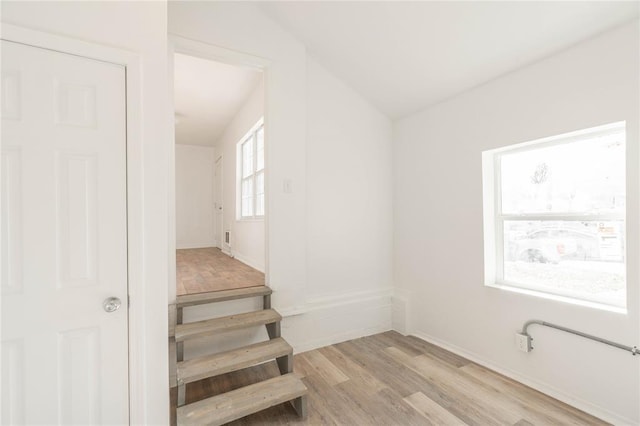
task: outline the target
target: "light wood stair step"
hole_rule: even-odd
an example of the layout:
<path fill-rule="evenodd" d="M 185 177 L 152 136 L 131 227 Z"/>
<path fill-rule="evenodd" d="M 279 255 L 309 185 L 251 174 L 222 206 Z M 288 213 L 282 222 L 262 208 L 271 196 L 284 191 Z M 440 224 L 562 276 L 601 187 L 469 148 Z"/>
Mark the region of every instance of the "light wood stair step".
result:
<path fill-rule="evenodd" d="M 264 310 L 251 312 L 212 319 L 176 325 L 175 330 L 175 336 L 176 342 L 180 342 L 209 335 L 221 333 L 259 325 L 269 324 L 279 322 L 282 318 L 279 313 L 272 309 L 266 309 Z"/>
<path fill-rule="evenodd" d="M 269 295 L 272 294 L 272 290 L 266 286 L 257 286 L 253 287 L 227 290 L 178 296 L 176 302 L 177 308 L 181 308 L 198 305 L 232 300 L 246 298 Z"/>
<path fill-rule="evenodd" d="M 292 354 L 292 348 L 283 338 L 275 338 L 275 339 L 250 345 L 237 349 L 208 356 L 193 359 L 178 363 L 177 368 L 178 385 L 190 383 L 198 380 L 223 374 L 238 370 L 255 365 L 262 362 Z"/>
<path fill-rule="evenodd" d="M 177 425 L 220 425 L 279 404 L 302 397 L 308 392 L 305 386 L 294 374 L 286 374 L 226 393 L 209 398 L 177 408 Z"/>

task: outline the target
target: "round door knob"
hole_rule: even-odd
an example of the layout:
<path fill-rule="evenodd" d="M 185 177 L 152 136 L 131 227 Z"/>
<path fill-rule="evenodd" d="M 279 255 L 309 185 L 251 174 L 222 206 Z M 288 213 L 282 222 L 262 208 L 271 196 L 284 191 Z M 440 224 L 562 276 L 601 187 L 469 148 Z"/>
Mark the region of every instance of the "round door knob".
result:
<path fill-rule="evenodd" d="M 106 299 L 103 303 L 103 307 L 106 312 L 111 313 L 116 311 L 120 308 L 121 304 L 121 300 L 119 298 L 115 297 L 111 297 Z"/>

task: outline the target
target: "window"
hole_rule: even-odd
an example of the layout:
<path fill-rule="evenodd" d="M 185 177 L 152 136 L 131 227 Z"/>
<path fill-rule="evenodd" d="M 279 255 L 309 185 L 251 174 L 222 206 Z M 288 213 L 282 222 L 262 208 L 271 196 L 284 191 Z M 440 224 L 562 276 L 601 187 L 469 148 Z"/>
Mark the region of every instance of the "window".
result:
<path fill-rule="evenodd" d="M 265 184 L 264 126 L 262 118 L 243 139 L 238 144 L 237 154 L 238 174 L 238 219 L 251 219 L 264 217 L 265 207 L 265 194 L 264 190 Z"/>
<path fill-rule="evenodd" d="M 601 307 L 605 305 L 615 310 L 626 309 L 625 224 L 626 195 L 625 180 L 625 123 L 607 125 L 490 151 L 483 152 L 485 256 L 485 284 L 543 296 Z"/>

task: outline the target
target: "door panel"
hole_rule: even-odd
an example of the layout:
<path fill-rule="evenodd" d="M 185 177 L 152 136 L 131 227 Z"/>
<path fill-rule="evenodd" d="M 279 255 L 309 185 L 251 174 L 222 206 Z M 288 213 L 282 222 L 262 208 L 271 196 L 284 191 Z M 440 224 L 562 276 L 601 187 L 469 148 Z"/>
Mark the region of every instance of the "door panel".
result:
<path fill-rule="evenodd" d="M 121 66 L 6 41 L 2 41 L 2 325 L 2 424 L 128 424 L 128 381 L 127 290 L 125 69 Z M 121 298 L 122 307 L 108 314 L 102 307 L 103 300 L 111 296 Z"/>

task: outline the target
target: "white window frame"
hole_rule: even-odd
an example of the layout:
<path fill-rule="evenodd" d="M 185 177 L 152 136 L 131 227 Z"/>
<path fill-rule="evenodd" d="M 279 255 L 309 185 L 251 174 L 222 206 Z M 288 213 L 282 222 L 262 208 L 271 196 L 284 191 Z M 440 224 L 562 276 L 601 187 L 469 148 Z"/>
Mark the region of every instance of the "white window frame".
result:
<path fill-rule="evenodd" d="M 503 155 L 533 150 L 580 141 L 587 137 L 602 135 L 622 130 L 626 132 L 626 122 L 622 121 L 523 143 L 482 152 L 483 186 L 484 258 L 485 286 L 498 288 L 525 294 L 621 313 L 627 313 L 626 308 L 579 298 L 575 296 L 549 292 L 513 282 L 509 282 L 504 279 L 504 222 L 517 220 L 530 221 L 558 221 L 567 220 L 596 221 L 622 221 L 626 242 L 628 242 L 626 212 L 616 213 L 592 214 L 579 212 L 571 213 L 507 214 L 502 214 L 501 183 L 501 159 Z M 627 271 L 627 258 L 628 244 L 625 243 L 624 264 L 625 271 Z M 628 274 L 625 274 L 625 285 L 626 299 L 628 305 Z M 628 183 L 625 178 L 625 189 L 628 195 Z M 625 153 L 625 161 L 629 153 Z"/>
<path fill-rule="evenodd" d="M 260 129 L 263 129 L 263 137 L 264 139 L 264 118 L 261 118 L 237 144 L 236 149 L 237 166 L 236 167 L 236 220 L 240 221 L 263 220 L 266 207 L 266 140 L 263 139 L 264 146 L 264 160 L 262 169 L 257 170 L 257 134 Z M 251 215 L 242 215 L 242 205 L 243 201 L 242 186 L 243 182 L 248 180 L 252 181 L 253 192 L 252 197 L 253 202 Z M 243 159 L 242 148 L 247 143 L 253 144 L 253 152 L 251 168 L 252 172 L 249 176 L 243 177 Z M 256 214 L 257 206 L 257 194 L 256 177 L 262 173 L 264 183 L 263 190 L 263 197 L 265 197 L 265 204 L 263 208 L 263 214 Z"/>

